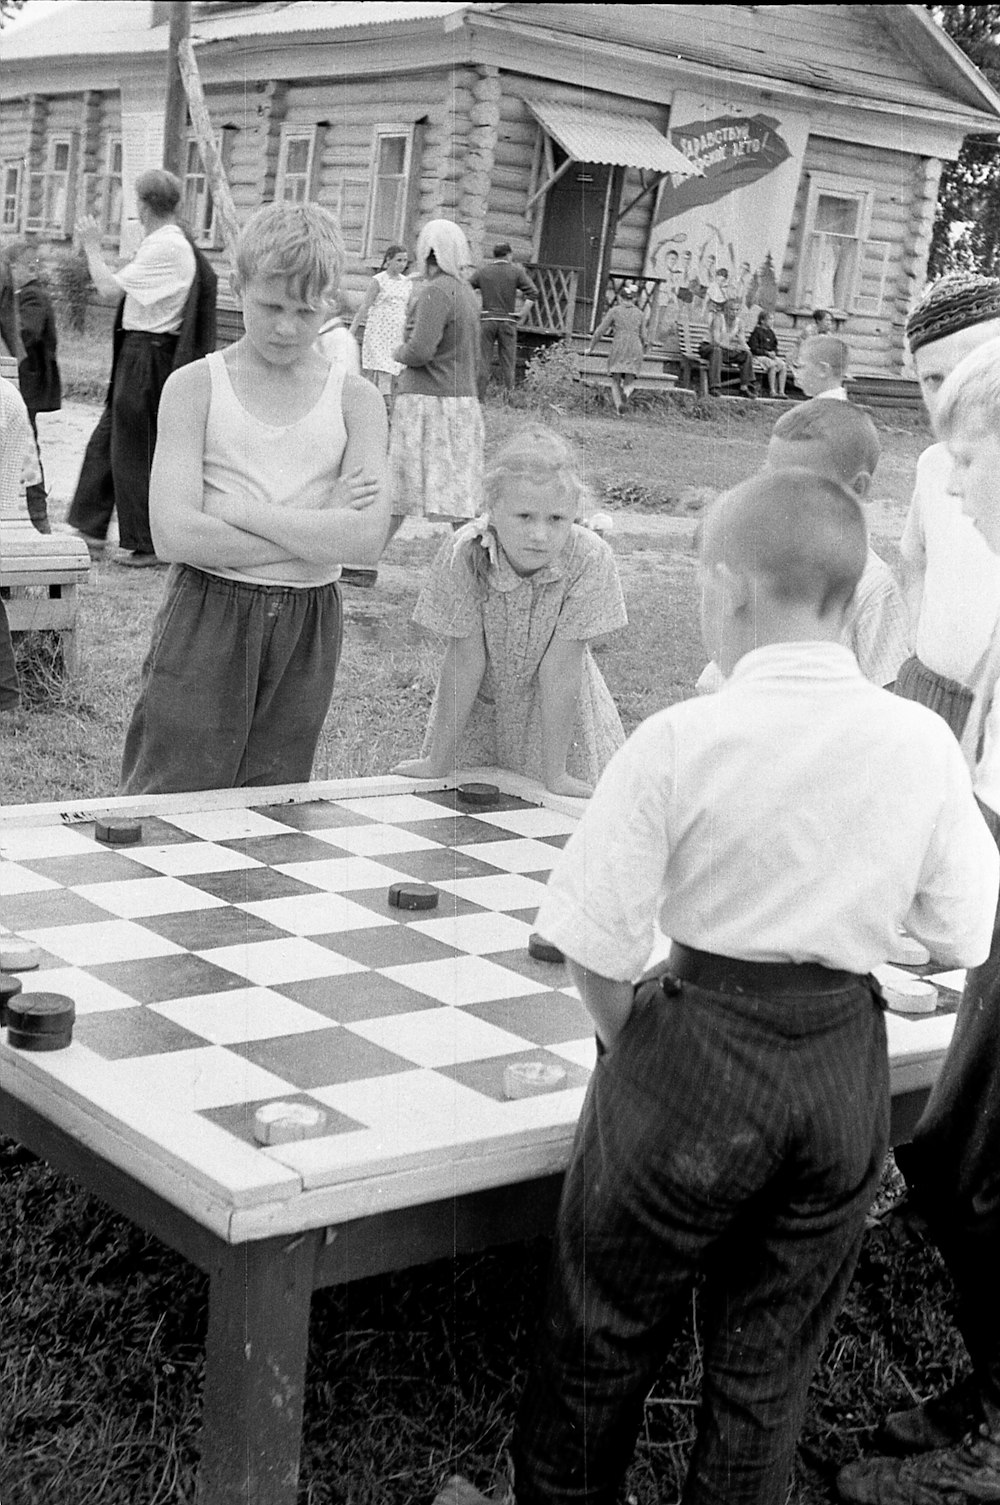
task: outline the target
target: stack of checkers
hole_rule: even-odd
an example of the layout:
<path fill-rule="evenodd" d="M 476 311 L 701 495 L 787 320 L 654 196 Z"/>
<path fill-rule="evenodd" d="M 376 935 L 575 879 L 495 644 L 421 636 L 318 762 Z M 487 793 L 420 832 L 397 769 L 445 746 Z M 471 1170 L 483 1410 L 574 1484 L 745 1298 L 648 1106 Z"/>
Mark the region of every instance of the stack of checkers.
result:
<path fill-rule="evenodd" d="M 35 970 L 39 965 L 41 953 L 39 946 L 25 939 L 5 933 L 0 937 L 0 1027 L 7 1027 L 7 1041 L 10 1046 L 28 1051 L 51 1051 L 64 1048 L 71 1043 L 75 1009 L 72 999 L 56 993 L 39 992 L 24 995 L 20 978 L 13 975 L 15 971 Z"/>

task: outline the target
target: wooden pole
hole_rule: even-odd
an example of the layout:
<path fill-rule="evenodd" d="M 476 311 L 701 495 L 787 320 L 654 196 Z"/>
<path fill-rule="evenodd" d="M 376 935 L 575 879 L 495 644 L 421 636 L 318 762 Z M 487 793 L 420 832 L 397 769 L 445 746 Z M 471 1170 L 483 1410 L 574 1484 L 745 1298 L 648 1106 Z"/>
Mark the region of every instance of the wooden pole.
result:
<path fill-rule="evenodd" d="M 180 42 L 190 37 L 190 0 L 171 0 L 170 9 L 165 111 L 162 165 L 166 170 L 183 179 L 186 162 L 186 138 L 187 100 L 178 62 Z"/>
<path fill-rule="evenodd" d="M 178 41 L 178 63 L 192 124 L 218 217 L 226 250 L 232 254 L 239 231 L 237 215 L 206 104 L 192 44 L 189 37 Z"/>

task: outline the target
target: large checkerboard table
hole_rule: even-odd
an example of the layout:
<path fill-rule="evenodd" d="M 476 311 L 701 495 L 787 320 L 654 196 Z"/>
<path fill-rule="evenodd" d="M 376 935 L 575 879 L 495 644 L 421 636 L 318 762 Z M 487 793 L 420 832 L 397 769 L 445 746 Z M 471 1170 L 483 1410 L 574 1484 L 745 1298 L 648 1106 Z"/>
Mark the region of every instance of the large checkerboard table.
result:
<path fill-rule="evenodd" d="M 0 1047 L 0 1130 L 21 1140 L 210 1273 L 211 1287 L 199 1499 L 206 1505 L 288 1505 L 295 1500 L 310 1297 L 314 1288 L 516 1238 L 549 1226 L 594 1053 L 593 1028 L 561 965 L 535 960 L 526 949 L 545 879 L 581 808 L 502 771 L 482 770 L 463 775 L 501 788 L 495 807 L 469 807 L 450 786 L 395 778 L 0 810 L 0 925 L 41 948 L 41 966 L 22 975 L 23 990 L 67 994 L 77 1008 L 73 1044 L 50 1054 Z M 912 1125 L 950 1037 L 961 974 L 938 976 L 943 1007 L 921 1018 L 889 1017 L 896 1138 Z M 322 1107 L 326 1131 L 318 1138 L 261 1147 L 253 1136 L 254 1111 L 279 1099 Z M 504 1068 L 522 1060 L 560 1066 L 557 1089 L 509 1101 Z M 141 843 L 117 848 L 96 842 L 95 821 L 104 814 L 139 818 Z M 432 885 L 440 897 L 430 912 L 390 907 L 389 885 L 408 878 Z"/>

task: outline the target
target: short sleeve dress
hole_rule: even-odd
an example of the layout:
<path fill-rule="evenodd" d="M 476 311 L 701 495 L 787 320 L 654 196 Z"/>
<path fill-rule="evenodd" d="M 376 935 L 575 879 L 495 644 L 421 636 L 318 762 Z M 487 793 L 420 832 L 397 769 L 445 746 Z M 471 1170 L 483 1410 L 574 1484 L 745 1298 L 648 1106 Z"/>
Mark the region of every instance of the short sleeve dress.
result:
<path fill-rule="evenodd" d="M 612 311 L 613 321 L 613 330 L 607 368 L 609 374 L 616 374 L 637 376 L 641 373 L 644 357 L 642 334 L 645 315 L 637 305 L 625 303 L 615 305 Z"/>
<path fill-rule="evenodd" d="M 384 371 L 395 377 L 404 368 L 392 358 L 392 351 L 403 342 L 407 308 L 413 285 L 407 276 L 392 277 L 386 272 L 379 272 L 373 277 L 380 289 L 377 299 L 368 311 L 363 340 L 361 359 L 365 371 Z"/>
<path fill-rule="evenodd" d="M 483 627 L 488 667 L 457 751 L 459 767 L 500 766 L 541 781 L 542 771 L 538 668 L 552 639 L 584 641 L 616 631 L 628 622 L 614 555 L 605 541 L 587 527 L 575 526 L 559 559 L 529 577 L 518 576 L 501 552 L 481 584 L 469 566 L 470 552 L 482 547 L 478 540 L 456 544 L 449 538 L 443 543 L 419 596 L 414 614 L 415 623 L 449 638 L 464 638 Z M 566 768 L 572 776 L 594 783 L 625 737 L 619 714 L 607 686 L 588 648 L 584 655 L 581 689 Z M 423 750 L 429 751 L 439 710 L 439 694 L 435 694 Z"/>

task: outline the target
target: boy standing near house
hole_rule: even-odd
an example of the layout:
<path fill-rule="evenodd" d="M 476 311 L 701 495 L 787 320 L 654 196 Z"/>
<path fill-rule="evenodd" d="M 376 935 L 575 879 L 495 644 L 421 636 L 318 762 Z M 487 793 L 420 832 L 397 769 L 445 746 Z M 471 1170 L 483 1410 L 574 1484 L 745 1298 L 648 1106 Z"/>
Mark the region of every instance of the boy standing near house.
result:
<path fill-rule="evenodd" d="M 834 335 L 820 334 L 805 340 L 801 345 L 794 369 L 795 382 L 807 397 L 848 401 L 847 391 L 844 385 L 848 370 L 849 352 L 846 342 Z"/>
<path fill-rule="evenodd" d="M 345 259 L 341 234 L 334 216 L 314 205 L 270 204 L 255 212 L 237 242 L 232 286 L 242 306 L 245 334 L 236 344 L 174 372 L 164 388 L 150 490 L 150 520 L 158 556 L 174 563 L 156 623 L 124 752 L 120 789 L 127 795 L 307 781 L 330 700 L 340 651 L 342 624 L 338 581 L 342 562 L 375 565 L 384 543 L 389 517 L 384 485 L 387 416 L 376 388 L 328 361 L 314 344 L 336 292 Z"/>
<path fill-rule="evenodd" d="M 566 955 L 572 978 L 594 1020 L 599 1048 L 562 1196 L 549 1303 L 513 1444 L 516 1505 L 612 1505 L 630 1459 L 645 1400 L 699 1273 L 706 1276 L 702 1302 L 705 1379 L 698 1431 L 683 1495 L 686 1505 L 781 1505 L 812 1369 L 850 1280 L 867 1209 L 881 1176 L 889 1122 L 888 1067 L 881 999 L 870 970 L 888 956 L 904 923 L 946 965 L 970 963 L 988 951 L 1000 864 L 958 748 L 936 718 L 870 685 L 838 638 L 867 553 L 862 511 L 846 488 L 801 470 L 758 476 L 719 499 L 705 521 L 701 565 L 703 639 L 730 679 L 717 696 L 678 703 L 648 719 L 614 757 L 554 870 L 535 924 Z M 674 939 L 667 963 L 645 972 L 658 930 Z"/>

